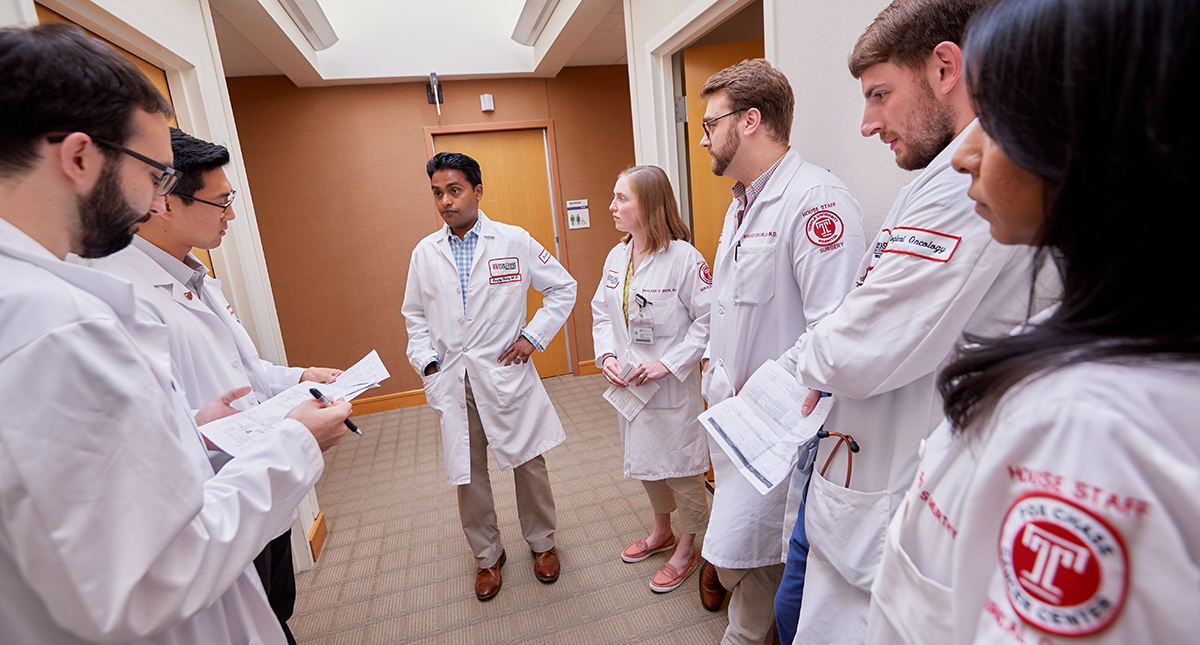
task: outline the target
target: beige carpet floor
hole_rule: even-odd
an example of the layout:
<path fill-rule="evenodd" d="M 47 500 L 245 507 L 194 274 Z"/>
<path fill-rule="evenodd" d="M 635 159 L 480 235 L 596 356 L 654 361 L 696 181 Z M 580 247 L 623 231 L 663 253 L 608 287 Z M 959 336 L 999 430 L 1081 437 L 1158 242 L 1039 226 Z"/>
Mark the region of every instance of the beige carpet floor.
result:
<path fill-rule="evenodd" d="M 316 490 L 330 529 L 316 568 L 298 575 L 298 599 L 290 626 L 301 645 L 360 645 L 390 643 L 446 643 L 450 644 L 523 643 L 718 643 L 727 624 L 726 608 L 713 614 L 700 607 L 697 571 L 672 593 L 655 594 L 648 582 L 670 553 L 658 554 L 641 563 L 625 564 L 618 555 L 627 545 L 648 535 L 653 518 L 644 490 L 638 481 L 624 479 L 615 411 L 601 397 L 606 385 L 601 375 L 583 377 L 563 376 L 543 381 L 566 429 L 567 441 L 546 453 L 557 509 L 557 545 L 563 568 L 559 581 L 548 585 L 535 580 L 530 552 L 520 534 L 511 472 L 500 472 L 491 459 L 498 518 L 508 556 L 501 593 L 488 602 L 478 602 L 473 593 L 475 565 L 457 517 L 455 491 L 445 480 L 436 414 L 425 405 L 355 418 L 365 436 L 348 435 L 341 444 L 326 453 L 327 469 Z"/>

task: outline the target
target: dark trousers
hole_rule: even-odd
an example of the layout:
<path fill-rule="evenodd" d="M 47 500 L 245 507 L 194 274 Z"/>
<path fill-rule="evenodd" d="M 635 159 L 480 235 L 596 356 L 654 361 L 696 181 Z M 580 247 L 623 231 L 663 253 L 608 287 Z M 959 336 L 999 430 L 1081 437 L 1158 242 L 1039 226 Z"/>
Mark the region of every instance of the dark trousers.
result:
<path fill-rule="evenodd" d="M 292 616 L 296 595 L 296 590 L 291 541 L 291 528 L 288 531 L 272 540 L 254 560 L 254 564 L 264 587 L 270 605 L 278 619 L 289 645 L 297 644 L 286 622 Z"/>

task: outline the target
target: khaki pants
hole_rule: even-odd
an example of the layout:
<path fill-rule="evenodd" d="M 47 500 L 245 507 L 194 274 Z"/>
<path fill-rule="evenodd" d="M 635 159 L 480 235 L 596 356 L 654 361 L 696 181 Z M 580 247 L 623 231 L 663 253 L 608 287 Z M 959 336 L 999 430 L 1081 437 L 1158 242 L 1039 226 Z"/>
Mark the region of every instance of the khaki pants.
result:
<path fill-rule="evenodd" d="M 721 641 L 721 645 L 761 645 L 767 642 L 774 624 L 774 597 L 782 579 L 785 564 L 780 564 L 750 569 L 730 569 L 716 567 L 721 584 L 732 593 L 728 608 L 729 624 Z"/>
<path fill-rule="evenodd" d="M 641 481 L 650 500 L 653 512 L 657 514 L 668 514 L 676 510 L 678 505 L 681 530 L 682 534 L 695 534 L 703 530 L 708 525 L 709 513 L 703 475 L 648 481 Z"/>
<path fill-rule="evenodd" d="M 457 493 L 460 521 L 479 568 L 488 568 L 495 565 L 503 549 L 497 522 L 487 459 L 487 441 L 472 392 L 470 381 L 466 377 L 465 384 L 469 431 L 471 467 L 470 483 L 457 486 Z M 540 455 L 514 469 L 515 491 L 519 516 L 523 535 L 533 552 L 544 552 L 554 547 L 554 534 L 556 527 L 556 512 L 544 457 Z"/>

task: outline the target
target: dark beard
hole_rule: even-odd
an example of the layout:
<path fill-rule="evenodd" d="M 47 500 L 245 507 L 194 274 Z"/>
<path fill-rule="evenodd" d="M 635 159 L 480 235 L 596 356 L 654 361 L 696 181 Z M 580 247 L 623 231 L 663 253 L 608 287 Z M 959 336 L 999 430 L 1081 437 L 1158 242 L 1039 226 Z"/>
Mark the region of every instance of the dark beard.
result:
<path fill-rule="evenodd" d="M 922 104 L 923 109 L 927 111 L 927 122 L 919 137 L 911 138 L 908 142 L 909 146 L 906 154 L 896 159 L 897 166 L 910 171 L 924 169 L 947 147 L 952 143 L 955 137 L 955 115 L 951 108 L 939 102 L 928 84 L 922 81 L 921 86 L 924 90 Z"/>
<path fill-rule="evenodd" d="M 80 256 L 86 258 L 98 258 L 107 256 L 124 248 L 130 243 L 139 223 L 148 220 L 149 214 L 140 214 L 129 206 L 117 178 L 118 164 L 109 162 L 105 166 L 93 190 L 85 197 L 78 198 L 79 214 L 82 233 Z"/>
<path fill-rule="evenodd" d="M 712 171 L 715 176 L 723 176 L 729 165 L 740 147 L 740 139 L 735 141 L 734 132 L 731 128 L 724 139 L 722 148 L 713 147 L 712 166 Z"/>

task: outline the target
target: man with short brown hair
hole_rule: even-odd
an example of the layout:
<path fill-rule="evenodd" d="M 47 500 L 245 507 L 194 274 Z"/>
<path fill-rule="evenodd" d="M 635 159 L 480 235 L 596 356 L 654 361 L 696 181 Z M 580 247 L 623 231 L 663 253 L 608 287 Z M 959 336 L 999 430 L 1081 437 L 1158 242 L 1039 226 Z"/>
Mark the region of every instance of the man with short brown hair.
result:
<path fill-rule="evenodd" d="M 999 334 L 1024 317 L 1029 306 L 1027 277 L 1033 252 L 995 243 L 967 194 L 970 178 L 954 171 L 949 161 L 975 120 L 966 85 L 960 43 L 970 15 L 987 0 L 896 0 L 881 13 L 860 39 L 850 59 L 851 73 L 860 79 L 866 103 L 861 131 L 867 137 L 876 135 L 894 151 L 900 168 L 924 170 L 900 193 L 870 251 L 862 259 L 854 285 L 840 307 L 796 343 L 797 379 L 801 384 L 839 397 L 824 427 L 832 435 L 851 435 L 862 451 L 835 450 L 836 437 L 825 442 L 816 458 L 822 471 L 792 479 L 791 506 L 800 506 L 804 522 L 794 526 L 785 575 L 775 602 L 782 643 L 860 643 L 865 639 L 871 588 L 882 553 L 886 527 L 914 479 L 919 444 L 943 418 L 935 382 L 937 372 L 966 331 L 975 334 Z"/>
<path fill-rule="evenodd" d="M 710 151 L 713 173 L 736 180 L 716 252 L 713 272 L 715 297 L 709 342 L 704 364 L 703 393 L 711 406 L 733 396 L 765 361 L 774 360 L 792 373 L 796 363 L 792 350 L 798 338 L 836 308 L 851 285 L 854 267 L 865 248 L 860 205 L 843 183 L 827 171 L 804 160 L 789 146 L 794 100 L 791 87 L 782 73 L 762 59 L 745 61 L 712 75 L 700 94 L 707 101 L 702 146 Z M 772 599 L 783 572 L 781 535 L 785 529 L 786 484 L 763 496 L 744 477 L 731 459 L 710 437 L 709 444 L 716 480 L 713 505 L 702 551 L 707 563 L 700 577 L 702 602 L 710 611 L 719 609 L 727 588 L 733 591 L 723 644 L 765 643 L 773 625 Z"/>

